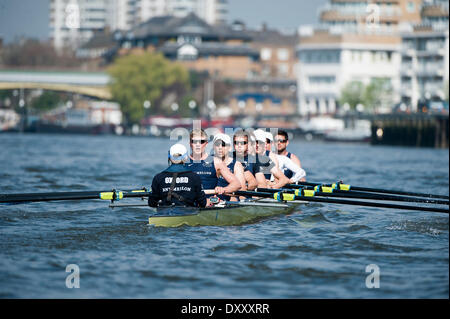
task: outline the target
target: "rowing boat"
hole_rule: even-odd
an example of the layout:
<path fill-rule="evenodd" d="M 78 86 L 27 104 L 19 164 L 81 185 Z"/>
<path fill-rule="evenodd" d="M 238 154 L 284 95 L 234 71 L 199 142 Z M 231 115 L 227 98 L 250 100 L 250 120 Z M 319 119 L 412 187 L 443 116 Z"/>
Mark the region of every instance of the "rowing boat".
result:
<path fill-rule="evenodd" d="M 149 217 L 149 224 L 160 227 L 178 227 L 183 225 L 192 226 L 235 226 L 257 221 L 257 220 L 282 214 L 288 214 L 294 211 L 302 202 L 290 203 L 281 203 L 274 200 L 266 200 L 235 202 L 227 202 L 213 207 L 203 208 L 181 207 L 170 207 L 158 208 L 155 213 Z"/>

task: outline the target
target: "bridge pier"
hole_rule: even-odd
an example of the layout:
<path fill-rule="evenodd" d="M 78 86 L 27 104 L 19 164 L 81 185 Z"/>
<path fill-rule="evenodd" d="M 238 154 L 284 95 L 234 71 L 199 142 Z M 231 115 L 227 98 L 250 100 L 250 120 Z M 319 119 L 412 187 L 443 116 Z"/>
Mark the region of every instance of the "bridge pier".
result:
<path fill-rule="evenodd" d="M 449 116 L 441 114 L 430 115 L 426 114 L 414 114 L 398 115 L 388 114 L 386 115 L 379 115 L 372 119 L 372 134 L 371 143 L 374 145 L 396 145 L 422 147 L 449 148 Z"/>

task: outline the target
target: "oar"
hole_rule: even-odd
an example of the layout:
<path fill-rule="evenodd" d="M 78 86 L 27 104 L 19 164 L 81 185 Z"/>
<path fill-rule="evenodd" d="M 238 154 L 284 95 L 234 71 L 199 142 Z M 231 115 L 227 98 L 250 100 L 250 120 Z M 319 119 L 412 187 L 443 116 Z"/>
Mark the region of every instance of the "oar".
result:
<path fill-rule="evenodd" d="M 36 202 L 45 201 L 68 200 L 98 199 L 105 200 L 109 200 L 113 201 L 128 197 L 145 197 L 149 196 L 150 192 L 148 192 L 144 189 L 138 189 L 134 190 L 126 190 L 122 191 L 118 190 L 106 191 L 89 191 L 67 192 L 58 192 L 36 193 L 1 194 L 0 195 L 0 203 L 15 203 Z"/>
<path fill-rule="evenodd" d="M 393 194 L 411 196 L 425 197 L 430 198 L 434 198 L 449 199 L 449 196 L 447 195 L 425 194 L 425 193 L 410 192 L 395 190 L 372 188 L 362 187 L 345 184 L 340 183 L 328 184 L 319 183 L 305 182 L 298 182 L 298 184 L 288 184 L 284 187 L 293 188 L 300 188 L 303 186 L 317 186 L 321 185 L 325 186 L 334 187 L 340 190 L 345 190 L 350 191 L 350 190 L 370 192 L 379 193 Z"/>
<path fill-rule="evenodd" d="M 443 213 L 449 214 L 449 210 L 440 208 L 414 206 L 393 204 L 374 202 L 360 201 L 340 199 L 322 198 L 318 198 L 313 196 L 297 195 L 290 193 L 280 192 L 276 193 L 254 192 L 250 191 L 237 191 L 233 193 L 238 196 L 257 196 L 267 198 L 272 198 L 276 199 L 280 201 L 304 201 L 325 203 L 329 203 L 349 205 L 353 205 L 373 207 L 388 208 L 409 210 L 424 211 Z"/>
<path fill-rule="evenodd" d="M 15 204 L 31 202 L 53 201 L 66 200 L 82 200 L 93 199 L 110 200 L 113 202 L 125 198 L 131 198 L 136 197 L 140 198 L 149 196 L 152 193 L 147 191 L 144 187 L 143 189 L 125 190 L 99 191 L 88 191 L 66 192 L 57 192 L 33 193 L 0 194 L 0 203 L 11 203 Z M 205 194 L 214 194 L 216 190 L 204 190 Z"/>
<path fill-rule="evenodd" d="M 395 201 L 414 202 L 423 203 L 438 204 L 449 205 L 449 201 L 436 199 L 432 199 L 413 197 L 400 196 L 394 195 L 388 195 L 376 193 L 353 191 L 345 191 L 337 189 L 330 187 L 316 186 L 314 195 L 317 196 L 331 197 L 344 198 L 352 198 L 367 199 L 380 200 Z M 294 192 L 299 189 L 288 189 L 286 188 L 280 189 L 258 188 L 257 191 L 273 193 L 278 192 Z M 306 186 L 302 189 L 308 189 Z"/>

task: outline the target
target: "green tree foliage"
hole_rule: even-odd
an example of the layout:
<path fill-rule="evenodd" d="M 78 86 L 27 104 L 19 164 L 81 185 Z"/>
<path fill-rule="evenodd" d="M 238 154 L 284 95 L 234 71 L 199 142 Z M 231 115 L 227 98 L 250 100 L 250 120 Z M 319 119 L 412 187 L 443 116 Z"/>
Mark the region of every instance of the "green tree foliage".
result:
<path fill-rule="evenodd" d="M 58 105 L 62 100 L 59 94 L 55 92 L 49 91 L 44 91 L 41 95 L 32 101 L 31 106 L 34 109 L 39 112 L 47 111 L 52 109 L 58 106 Z"/>
<path fill-rule="evenodd" d="M 393 102 L 392 97 L 392 88 L 389 80 L 382 78 L 376 78 L 372 79 L 371 83 L 365 87 L 363 98 L 363 104 L 370 109 L 375 110 L 380 107 L 385 106 L 391 106 Z"/>
<path fill-rule="evenodd" d="M 167 96 L 175 94 L 177 99 L 184 95 L 189 86 L 189 74 L 180 64 L 173 63 L 166 59 L 160 54 L 148 53 L 138 55 L 128 55 L 117 59 L 107 70 L 113 79 L 110 88 L 112 93 L 113 99 L 120 103 L 127 125 L 137 123 L 144 117 L 145 113 L 143 106 L 144 101 L 149 100 L 151 104 L 150 112 L 154 114 L 169 113 L 171 101 L 165 103 L 169 105 L 164 105 Z"/>
<path fill-rule="evenodd" d="M 363 103 L 364 97 L 364 85 L 362 82 L 358 81 L 351 81 L 345 85 L 341 92 L 341 96 L 339 100 L 340 105 L 345 105 L 343 104 L 348 103 L 352 109 L 355 109 L 357 104 Z"/>
<path fill-rule="evenodd" d="M 392 96 L 393 92 L 389 79 L 381 78 L 374 78 L 368 85 L 364 85 L 361 81 L 352 81 L 346 84 L 342 90 L 339 102 L 341 105 L 348 103 L 352 109 L 355 109 L 358 104 L 362 104 L 368 109 L 375 110 L 380 107 L 385 106 L 391 106 L 393 102 Z"/>

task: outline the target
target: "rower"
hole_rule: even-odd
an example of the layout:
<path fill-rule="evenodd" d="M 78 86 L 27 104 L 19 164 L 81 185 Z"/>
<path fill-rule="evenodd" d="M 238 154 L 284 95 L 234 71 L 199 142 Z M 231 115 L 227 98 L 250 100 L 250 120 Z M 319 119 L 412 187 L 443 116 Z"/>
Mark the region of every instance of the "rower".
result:
<path fill-rule="evenodd" d="M 240 190 L 244 191 L 247 190 L 245 177 L 244 176 L 244 169 L 241 163 L 230 156 L 231 142 L 231 138 L 225 134 L 220 133 L 215 136 L 213 140 L 214 150 L 214 155 L 216 159 L 220 160 L 223 164 L 227 166 L 231 173 L 233 173 L 240 183 Z M 225 178 L 221 174 L 218 178 L 217 187 L 225 187 L 229 184 Z M 226 195 L 220 195 L 219 198 L 223 200 L 231 200 L 232 198 Z"/>
<path fill-rule="evenodd" d="M 289 144 L 289 137 L 287 132 L 283 130 L 278 130 L 277 134 L 275 137 L 275 147 L 276 145 L 278 155 L 283 156 L 285 156 L 290 159 L 297 166 L 301 168 L 301 166 L 300 159 L 294 154 L 288 151 L 287 152 L 287 147 Z M 294 175 L 294 171 L 286 167 L 286 168 L 283 169 L 283 173 L 289 178 L 292 178 Z M 302 182 L 306 181 L 305 177 L 303 177 L 298 181 L 302 181 Z"/>
<path fill-rule="evenodd" d="M 284 175 L 289 178 L 289 183 L 297 183 L 298 181 L 306 176 L 306 172 L 285 156 L 282 156 L 272 152 L 272 145 L 274 141 L 272 133 L 264 131 L 266 135 L 266 150 L 265 155 L 270 156 L 278 168 L 284 173 L 285 170 L 289 170 L 293 173 L 291 177 Z M 273 183 L 275 178 L 272 173 L 269 180 Z"/>
<path fill-rule="evenodd" d="M 278 166 L 278 161 L 275 154 L 267 150 L 267 144 L 271 145 L 266 132 L 260 129 L 254 131 L 256 143 L 256 162 L 255 164 L 257 173 L 255 175 L 258 183 L 258 187 L 273 188 L 281 188 L 285 185 L 289 183 L 289 179 L 282 173 Z M 271 175 L 272 175 L 278 180 L 274 183 L 270 183 Z M 262 178 L 260 173 L 263 174 Z"/>
<path fill-rule="evenodd" d="M 148 200 L 148 205 L 152 207 L 165 206 L 178 206 L 205 207 L 207 203 L 206 195 L 202 189 L 201 181 L 199 176 L 184 166 L 184 164 L 188 159 L 188 153 L 186 147 L 181 144 L 175 144 L 170 149 L 168 159 L 170 166 L 165 170 L 155 176 L 152 182 L 152 191 Z"/>
<path fill-rule="evenodd" d="M 200 129 L 194 129 L 190 134 L 190 146 L 192 152 L 186 165 L 190 169 L 199 175 L 202 182 L 203 189 L 214 189 L 217 195 L 221 195 L 225 193 L 231 193 L 240 189 L 241 185 L 239 181 L 224 163 L 219 159 L 208 155 L 205 151 L 208 141 L 208 136 L 204 130 Z M 228 184 L 225 188 L 217 185 L 219 176 L 222 176 Z"/>
<path fill-rule="evenodd" d="M 244 176 L 248 191 L 249 190 L 253 190 L 257 187 L 257 183 L 256 179 L 254 175 L 255 174 L 254 167 L 255 159 L 254 155 L 249 155 L 249 147 L 251 147 L 252 140 L 249 133 L 241 129 L 234 133 L 233 138 L 233 142 L 235 151 L 233 153 L 233 159 L 241 163 L 244 169 Z"/>

